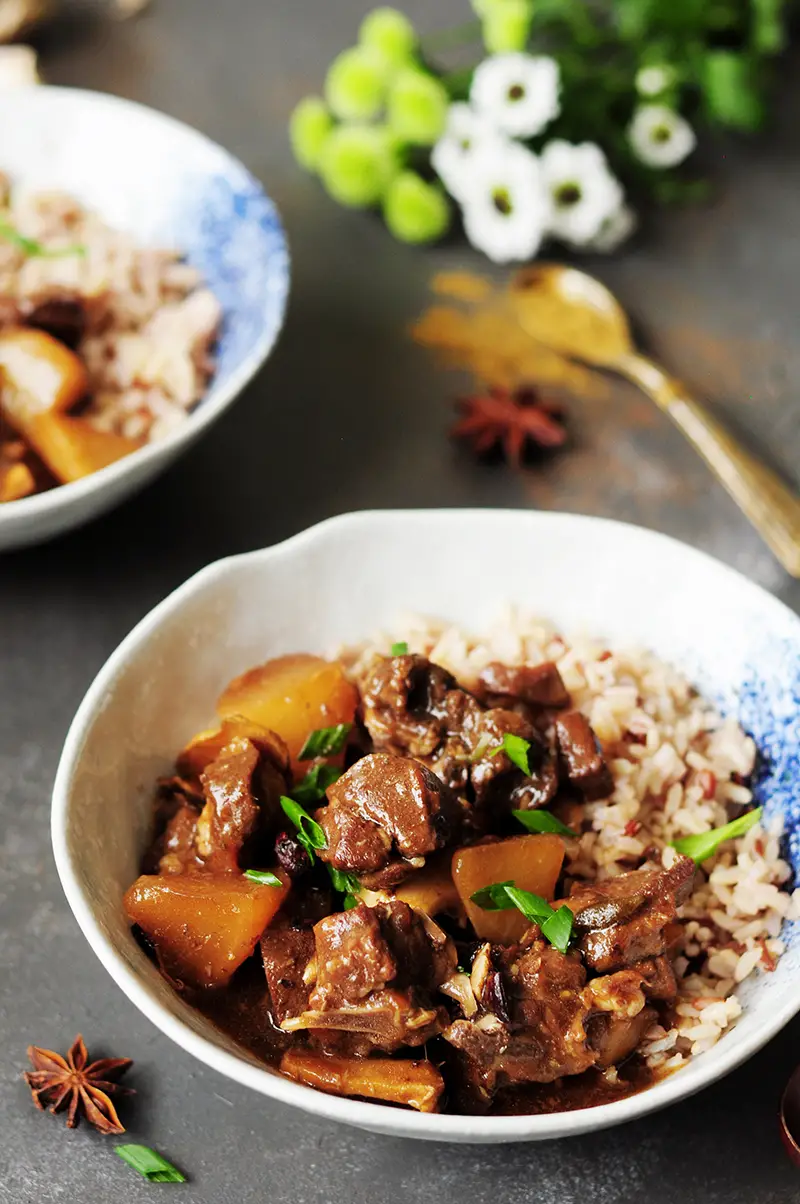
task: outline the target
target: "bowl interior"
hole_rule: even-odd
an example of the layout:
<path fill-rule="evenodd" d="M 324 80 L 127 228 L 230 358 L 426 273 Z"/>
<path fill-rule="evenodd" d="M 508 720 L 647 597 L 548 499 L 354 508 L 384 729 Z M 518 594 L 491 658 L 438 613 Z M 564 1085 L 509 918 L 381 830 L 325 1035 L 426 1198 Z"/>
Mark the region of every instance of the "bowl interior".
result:
<path fill-rule="evenodd" d="M 0 167 L 22 191 L 67 191 L 100 214 L 105 221 L 145 245 L 178 249 L 199 270 L 222 304 L 224 314 L 215 375 L 195 414 L 204 416 L 229 400 L 245 369 L 253 370 L 274 341 L 282 320 L 288 284 L 288 255 L 282 227 L 275 207 L 258 182 L 236 159 L 198 132 L 156 111 L 110 96 L 70 88 L 34 87 L 0 93 Z"/>
<path fill-rule="evenodd" d="M 752 1052 L 796 1010 L 800 949 L 796 925 L 786 926 L 790 945 L 776 972 L 747 984 L 745 1016 L 715 1048 L 648 1092 L 603 1108 L 551 1117 L 476 1118 L 415 1116 L 374 1105 L 338 1101 L 285 1082 L 256 1066 L 227 1040 L 173 994 L 131 938 L 121 907 L 121 896 L 135 876 L 149 824 L 154 779 L 170 769 L 176 751 L 190 735 L 213 719 L 213 701 L 229 677 L 275 654 L 298 650 L 325 652 L 390 625 L 406 609 L 485 629 L 508 600 L 558 623 L 563 631 L 600 633 L 610 644 L 647 646 L 684 669 L 729 712 L 738 713 L 770 759 L 758 789 L 768 809 L 785 813 L 797 869 L 799 723 L 800 708 L 800 621 L 774 599 L 727 568 L 664 537 L 616 523 L 563 515 L 463 511 L 459 512 L 360 514 L 331 520 L 275 548 L 221 562 L 203 571 L 146 618 L 113 656 L 88 693 L 71 730 L 56 785 L 52 831 L 59 867 L 73 909 L 95 949 L 125 991 L 171 1036 L 213 1065 L 262 1091 L 355 1123 L 411 1134 L 474 1140 L 528 1138 L 597 1127 L 657 1107 L 710 1081 Z"/>

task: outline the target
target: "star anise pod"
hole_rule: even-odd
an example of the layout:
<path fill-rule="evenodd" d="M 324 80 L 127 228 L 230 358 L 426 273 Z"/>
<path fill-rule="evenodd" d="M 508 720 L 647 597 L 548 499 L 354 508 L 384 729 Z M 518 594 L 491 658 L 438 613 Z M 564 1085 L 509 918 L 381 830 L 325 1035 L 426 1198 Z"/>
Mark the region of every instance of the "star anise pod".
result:
<path fill-rule="evenodd" d="M 563 423 L 564 411 L 560 405 L 542 397 L 530 386 L 513 391 L 493 386 L 486 393 L 463 399 L 458 403 L 463 415 L 451 429 L 451 435 L 468 441 L 476 453 L 485 454 L 499 447 L 509 462 L 516 466 L 521 463 L 524 453 L 531 448 L 554 449 L 564 444 L 568 435 Z"/>
<path fill-rule="evenodd" d="M 82 1037 L 78 1035 L 65 1057 L 55 1052 L 35 1046 L 28 1046 L 27 1054 L 35 1070 L 23 1072 L 23 1077 L 31 1089 L 35 1105 L 41 1110 L 48 1108 L 53 1114 L 68 1108 L 66 1124 L 71 1128 L 77 1127 L 82 1115 L 103 1134 L 119 1134 L 125 1132 L 110 1098 L 112 1093 L 133 1094 L 133 1090 L 118 1086 L 117 1080 L 133 1065 L 131 1058 L 102 1059 L 89 1063 L 87 1050 Z"/>

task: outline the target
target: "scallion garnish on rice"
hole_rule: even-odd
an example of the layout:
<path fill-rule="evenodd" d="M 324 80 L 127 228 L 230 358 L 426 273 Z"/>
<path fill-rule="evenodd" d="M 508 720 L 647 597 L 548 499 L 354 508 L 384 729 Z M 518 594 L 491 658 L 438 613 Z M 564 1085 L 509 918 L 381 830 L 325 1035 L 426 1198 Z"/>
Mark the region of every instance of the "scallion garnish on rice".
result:
<path fill-rule="evenodd" d="M 699 864 L 715 854 L 719 848 L 725 841 L 743 836 L 760 821 L 763 808 L 757 807 L 725 825 L 707 832 L 685 836 L 672 841 L 672 845 L 678 852 L 687 856 Z"/>

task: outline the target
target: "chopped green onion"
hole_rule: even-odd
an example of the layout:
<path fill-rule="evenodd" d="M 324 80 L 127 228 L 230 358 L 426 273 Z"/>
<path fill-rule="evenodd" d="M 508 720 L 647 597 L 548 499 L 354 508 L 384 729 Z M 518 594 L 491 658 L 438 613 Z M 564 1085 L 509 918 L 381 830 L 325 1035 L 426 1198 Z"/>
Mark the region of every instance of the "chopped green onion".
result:
<path fill-rule="evenodd" d="M 512 881 L 489 885 L 471 894 L 471 900 L 486 910 L 507 910 L 515 907 L 530 921 L 539 925 L 542 934 L 560 953 L 566 953 L 571 938 L 573 926 L 573 914 L 567 905 L 562 905 L 556 912 L 543 897 L 516 887 Z"/>
<path fill-rule="evenodd" d="M 678 852 L 687 856 L 699 864 L 712 856 L 725 841 L 743 836 L 760 821 L 763 808 L 757 807 L 725 825 L 704 833 L 688 835 L 674 840 L 672 845 Z"/>
<path fill-rule="evenodd" d="M 285 796 L 281 796 L 280 803 L 284 812 L 297 829 L 299 842 L 305 849 L 313 862 L 316 850 L 327 848 L 327 841 L 324 831 L 299 804 L 294 800 Z"/>
<path fill-rule="evenodd" d="M 514 885 L 512 879 L 505 882 L 492 884 L 478 890 L 470 896 L 472 902 L 485 910 L 507 910 L 512 908 L 516 905 L 507 897 L 506 887 Z"/>
<path fill-rule="evenodd" d="M 542 935 L 561 953 L 566 953 L 568 948 L 572 933 L 574 917 L 572 912 L 567 905 L 563 905 L 541 924 Z"/>
<path fill-rule="evenodd" d="M 503 736 L 502 744 L 487 751 L 489 756 L 504 752 L 516 767 L 520 769 L 526 776 L 530 776 L 530 768 L 528 755 L 531 746 L 529 741 L 517 735 L 507 732 Z"/>
<path fill-rule="evenodd" d="M 168 1182 L 177 1183 L 186 1181 L 186 1177 L 175 1167 L 154 1150 L 146 1146 L 135 1144 L 118 1144 L 114 1146 L 115 1153 L 149 1182 Z"/>
<path fill-rule="evenodd" d="M 283 882 L 273 872 L 262 870 L 250 869 L 245 871 L 244 876 L 254 882 L 264 885 L 283 887 Z"/>
<path fill-rule="evenodd" d="M 409 650 L 407 642 L 392 643 L 390 651 L 391 656 L 398 656 L 407 655 Z"/>
<path fill-rule="evenodd" d="M 78 244 L 60 248 L 48 248 L 36 240 L 26 237 L 9 224 L 4 222 L 0 222 L 0 237 L 11 243 L 30 257 L 57 258 L 72 255 L 86 256 L 86 247 Z"/>
<path fill-rule="evenodd" d="M 513 810 L 512 814 L 528 831 L 538 833 L 555 833 L 574 837 L 578 834 L 563 823 L 549 811 L 540 809 L 527 809 L 525 810 Z"/>
<path fill-rule="evenodd" d="M 343 902 L 343 910 L 349 910 L 359 905 L 360 899 L 349 893 L 345 895 Z"/>
<path fill-rule="evenodd" d="M 350 723 L 336 725 L 332 727 L 316 729 L 309 734 L 299 753 L 298 759 L 302 761 L 322 757 L 335 755 L 342 751 L 352 727 Z"/>
<path fill-rule="evenodd" d="M 318 764 L 313 767 L 293 789 L 293 797 L 296 801 L 306 804 L 320 801 L 324 797 L 327 790 L 342 774 L 342 770 L 334 766 L 323 764 Z"/>
<path fill-rule="evenodd" d="M 334 889 L 348 896 L 355 896 L 360 892 L 361 886 L 357 877 L 349 872 L 341 871 L 329 864 L 327 867 Z"/>

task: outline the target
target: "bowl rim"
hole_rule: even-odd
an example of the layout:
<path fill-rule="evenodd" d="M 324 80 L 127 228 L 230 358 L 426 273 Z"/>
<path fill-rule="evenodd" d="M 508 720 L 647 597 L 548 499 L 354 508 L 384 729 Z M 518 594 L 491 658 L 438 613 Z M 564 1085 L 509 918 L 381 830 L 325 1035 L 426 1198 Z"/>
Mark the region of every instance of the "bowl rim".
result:
<path fill-rule="evenodd" d="M 277 206 L 259 179 L 232 153 L 198 129 L 153 107 L 122 97 L 89 89 L 45 84 L 25 86 L 14 91 L 15 101 L 22 94 L 53 93 L 55 102 L 62 95 L 78 96 L 88 103 L 118 111 L 132 111 L 170 126 L 182 135 L 202 143 L 219 154 L 246 177 L 267 203 L 274 219 L 275 250 L 272 257 L 275 269 L 269 289 L 276 301 L 272 320 L 264 325 L 252 350 L 231 373 L 228 382 L 215 390 L 213 376 L 203 396 L 180 425 L 155 442 L 146 444 L 118 460 L 82 478 L 3 504 L 0 508 L 0 526 L 4 518 L 25 519 L 43 516 L 58 510 L 62 504 L 75 502 L 125 477 L 190 442 L 218 418 L 243 390 L 263 365 L 276 343 L 285 321 L 291 274 L 291 259 L 286 231 Z"/>
<path fill-rule="evenodd" d="M 178 1046 L 214 1070 L 281 1103 L 290 1104 L 322 1118 L 400 1136 L 432 1140 L 481 1143 L 528 1141 L 575 1135 L 601 1129 L 650 1114 L 691 1095 L 738 1067 L 774 1037 L 800 1009 L 800 994 L 770 1012 L 746 1038 L 727 1044 L 724 1039 L 705 1055 L 647 1089 L 611 1103 L 568 1112 L 514 1116 L 474 1116 L 463 1114 L 427 1114 L 335 1096 L 293 1081 L 224 1049 L 197 1033 L 156 999 L 142 978 L 128 966 L 93 915 L 91 904 L 81 885 L 67 844 L 67 816 L 72 779 L 80 762 L 88 729 L 111 687 L 153 631 L 211 583 L 244 563 L 265 563 L 324 540 L 331 532 L 372 528 L 383 523 L 437 522 L 459 524 L 491 515 L 499 522 L 515 522 L 533 529 L 554 522 L 568 526 L 611 528 L 628 537 L 645 538 L 679 551 L 700 565 L 711 566 L 784 620 L 800 625 L 800 618 L 778 598 L 712 556 L 660 532 L 612 519 L 557 512 L 467 508 L 434 510 L 427 509 L 367 510 L 335 515 L 269 547 L 225 557 L 205 566 L 174 590 L 137 623 L 102 666 L 83 699 L 69 729 L 57 770 L 52 796 L 51 837 L 57 870 L 68 902 L 87 941 L 112 978 L 136 1007 Z"/>

